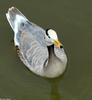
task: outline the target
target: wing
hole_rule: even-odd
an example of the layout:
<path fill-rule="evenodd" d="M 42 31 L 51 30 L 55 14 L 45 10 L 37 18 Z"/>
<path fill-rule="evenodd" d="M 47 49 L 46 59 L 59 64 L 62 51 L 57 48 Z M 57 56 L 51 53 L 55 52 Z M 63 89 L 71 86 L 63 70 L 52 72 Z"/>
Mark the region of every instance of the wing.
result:
<path fill-rule="evenodd" d="M 16 8 L 15 7 L 11 7 L 11 9 L 10 7 L 7 13 L 6 12 L 6 17 L 10 25 L 14 32 L 14 38 L 15 46 L 19 46 L 19 43 L 20 33 L 24 32 L 27 33 L 25 32 L 30 32 L 30 34 L 34 35 L 34 36 L 36 39 L 37 40 L 41 43 L 43 43 L 39 41 L 39 37 L 41 39 L 44 37 L 45 33 L 45 32 L 42 28 L 31 22 Z"/>
<path fill-rule="evenodd" d="M 43 68 L 47 59 L 48 59 L 48 51 L 46 46 L 41 45 L 41 43 L 37 41 L 35 37 L 30 33 L 30 34 L 26 32 L 27 33 L 21 33 L 21 35 L 19 44 L 20 56 L 19 54 L 20 58 L 28 68 L 34 71 L 35 69 L 35 73 L 37 71 L 39 71 L 43 70 Z M 35 32 L 34 34 L 36 34 Z"/>
<path fill-rule="evenodd" d="M 35 24 L 29 21 L 17 8 L 13 7 L 11 7 L 6 14 L 7 19 L 14 32 L 14 38 L 15 46 L 18 46 L 19 50 L 19 54 L 20 58 L 26 66 L 30 69 L 35 72 L 37 71 L 41 71 L 42 70 L 44 65 L 45 65 L 45 63 L 47 60 L 48 56 L 48 52 L 47 47 L 45 43 L 44 38 L 45 33 L 44 29 L 43 29 Z"/>

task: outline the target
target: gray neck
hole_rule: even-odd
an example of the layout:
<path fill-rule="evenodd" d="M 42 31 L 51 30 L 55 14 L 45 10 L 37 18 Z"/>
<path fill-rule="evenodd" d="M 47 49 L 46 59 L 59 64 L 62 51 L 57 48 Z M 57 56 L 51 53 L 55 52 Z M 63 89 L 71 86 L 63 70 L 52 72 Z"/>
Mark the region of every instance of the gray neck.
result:
<path fill-rule="evenodd" d="M 53 56 L 55 56 L 54 51 L 54 45 L 50 45 L 52 46 L 48 46 L 48 47 L 49 59 Z"/>
<path fill-rule="evenodd" d="M 59 57 L 58 58 L 58 54 L 54 53 L 56 52 L 56 47 L 53 45 L 52 45 L 48 47 L 49 57 L 47 61 L 47 63 L 45 67 L 44 68 L 44 75 L 48 77 L 49 76 L 50 77 L 54 77 L 59 76 L 62 72 L 63 74 L 63 72 L 65 68 L 65 66 L 61 60 L 62 60 L 62 56 L 61 58 Z M 59 56 L 62 55 L 64 54 L 60 53 L 59 54 Z"/>

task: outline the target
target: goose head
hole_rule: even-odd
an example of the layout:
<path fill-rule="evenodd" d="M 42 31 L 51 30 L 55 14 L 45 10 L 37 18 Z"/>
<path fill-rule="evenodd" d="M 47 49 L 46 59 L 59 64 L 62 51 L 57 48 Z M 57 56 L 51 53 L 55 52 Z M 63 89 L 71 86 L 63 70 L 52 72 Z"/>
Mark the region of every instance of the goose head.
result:
<path fill-rule="evenodd" d="M 46 42 L 48 46 L 53 45 L 53 44 L 57 47 L 59 48 L 63 46 L 61 42 L 59 41 L 56 31 L 52 29 L 47 29 L 46 32 Z"/>

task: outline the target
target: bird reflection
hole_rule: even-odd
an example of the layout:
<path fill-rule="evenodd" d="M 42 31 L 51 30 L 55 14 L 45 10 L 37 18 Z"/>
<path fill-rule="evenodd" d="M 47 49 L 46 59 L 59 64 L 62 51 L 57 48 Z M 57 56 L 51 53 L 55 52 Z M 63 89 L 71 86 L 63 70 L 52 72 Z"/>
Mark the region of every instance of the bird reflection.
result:
<path fill-rule="evenodd" d="M 57 78 L 59 79 L 55 78 L 57 79 L 48 80 L 51 86 L 51 93 L 50 91 L 51 95 L 51 100 L 61 100 L 61 96 L 59 88 L 59 85 L 61 78 Z"/>

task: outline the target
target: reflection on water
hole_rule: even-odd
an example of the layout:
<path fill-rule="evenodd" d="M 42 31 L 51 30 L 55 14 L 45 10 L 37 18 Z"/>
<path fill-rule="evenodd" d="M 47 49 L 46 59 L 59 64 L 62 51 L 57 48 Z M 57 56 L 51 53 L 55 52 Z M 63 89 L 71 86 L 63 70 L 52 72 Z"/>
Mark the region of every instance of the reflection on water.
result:
<path fill-rule="evenodd" d="M 51 87 L 51 93 L 50 91 L 51 95 L 51 100 L 62 100 L 61 97 L 61 95 L 59 89 L 60 82 L 61 78 L 58 78 L 54 79 L 49 80 L 51 79 L 48 80 L 48 81 Z"/>
<path fill-rule="evenodd" d="M 57 82 L 52 82 L 51 85 L 51 100 L 61 100 L 61 96 L 59 92 L 59 83 Z"/>

